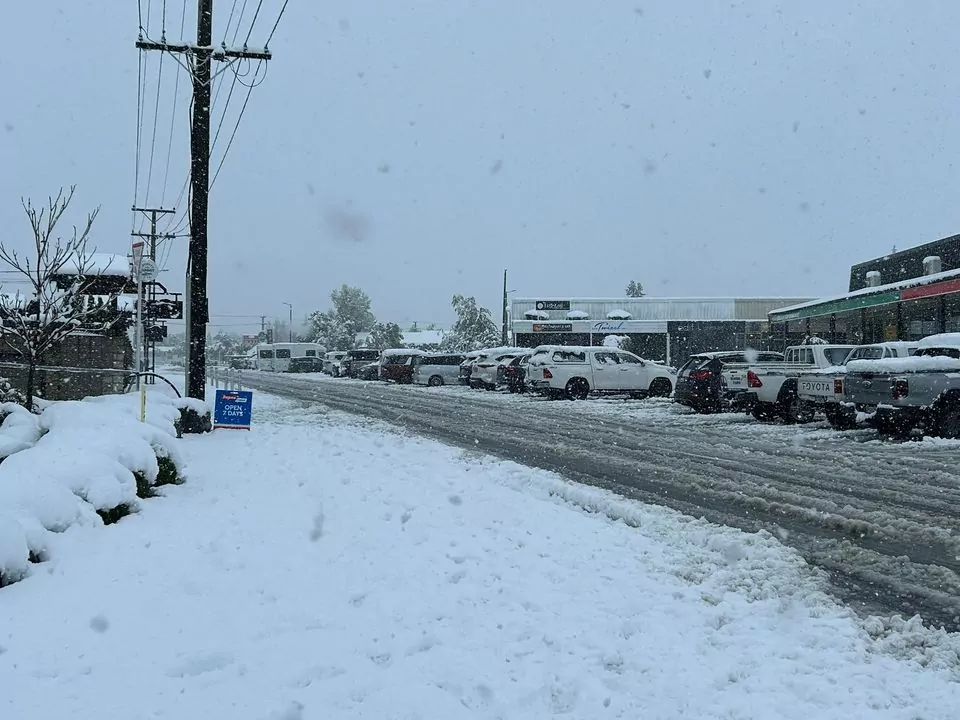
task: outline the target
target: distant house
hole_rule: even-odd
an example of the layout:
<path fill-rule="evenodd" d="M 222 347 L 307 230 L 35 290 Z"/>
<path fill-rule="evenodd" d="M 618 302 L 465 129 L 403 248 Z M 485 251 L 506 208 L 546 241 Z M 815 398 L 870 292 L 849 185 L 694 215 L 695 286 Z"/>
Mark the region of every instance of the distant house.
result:
<path fill-rule="evenodd" d="M 94 395 L 122 392 L 129 381 L 134 352 L 127 332 L 132 322 L 135 301 L 128 295 L 137 290 L 131 282 L 129 259 L 124 255 L 99 253 L 91 255 L 84 264 L 87 275 L 81 277 L 80 294 L 90 306 L 100 305 L 96 311 L 85 317 L 82 323 L 56 347 L 44 354 L 36 380 L 38 396 L 52 400 L 72 400 Z M 27 370 L 15 348 L 16 342 L 11 333 L 0 328 L 0 362 L 4 363 L 1 373 L 16 387 L 25 388 Z M 59 288 L 72 287 L 79 280 L 77 262 L 68 262 L 53 279 Z M 27 296 L 7 296 L 3 316 L 20 308 L 29 313 L 37 304 Z"/>

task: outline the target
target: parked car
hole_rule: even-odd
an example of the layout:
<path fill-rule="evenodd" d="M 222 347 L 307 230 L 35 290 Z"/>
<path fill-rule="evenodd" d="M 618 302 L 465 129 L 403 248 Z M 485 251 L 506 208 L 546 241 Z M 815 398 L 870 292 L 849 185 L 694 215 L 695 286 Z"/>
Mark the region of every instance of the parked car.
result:
<path fill-rule="evenodd" d="M 323 365 L 322 359 L 315 357 L 299 357 L 291 359 L 285 372 L 292 373 L 308 373 L 321 372 Z"/>
<path fill-rule="evenodd" d="M 459 367 L 458 383 L 462 385 L 470 386 L 473 366 L 474 362 L 483 354 L 479 351 L 471 351 L 466 354 L 465 358 L 461 363 Z"/>
<path fill-rule="evenodd" d="M 353 378 L 358 377 L 359 370 L 366 365 L 372 363 L 379 363 L 380 355 L 380 351 L 375 349 L 356 349 L 349 350 L 339 364 L 339 369 L 340 375 Z"/>
<path fill-rule="evenodd" d="M 857 360 L 866 360 L 908 357 L 914 354 L 918 347 L 918 342 L 884 342 L 854 348 L 841 365 L 802 373 L 797 380 L 797 394 L 800 404 L 817 412 L 822 411 L 830 424 L 836 429 L 850 429 L 856 425 L 856 411 L 844 404 L 844 381 L 847 369 L 850 363 Z"/>
<path fill-rule="evenodd" d="M 471 385 L 489 390 L 493 390 L 506 384 L 505 367 L 524 353 L 512 352 L 505 353 L 495 353 L 487 356 L 483 356 L 474 363 L 471 378 Z"/>
<path fill-rule="evenodd" d="M 323 357 L 322 372 L 335 376 L 339 376 L 340 368 L 340 362 L 346 355 L 346 351 L 329 351 Z"/>
<path fill-rule="evenodd" d="M 423 354 L 421 350 L 409 349 L 392 349 L 384 351 L 380 359 L 379 377 L 383 380 L 395 382 L 399 384 L 408 384 L 412 382 L 413 372 L 413 362 L 416 357 Z"/>
<path fill-rule="evenodd" d="M 848 364 L 844 387 L 844 401 L 851 409 L 862 412 L 874 413 L 873 424 L 881 433 L 906 434 L 917 428 L 929 434 L 947 438 L 960 438 L 960 333 L 947 333 L 930 336 L 919 341 L 916 353 L 910 357 L 852 361 Z"/>
<path fill-rule="evenodd" d="M 529 361 L 532 355 L 531 353 L 526 353 L 515 358 L 503 367 L 504 382 L 511 393 L 524 393 L 526 390 L 526 372 Z"/>
<path fill-rule="evenodd" d="M 370 381 L 377 380 L 380 376 L 380 365 L 379 360 L 361 366 L 360 368 L 355 371 L 354 377 L 361 380 Z"/>
<path fill-rule="evenodd" d="M 467 360 L 461 367 L 461 383 L 466 384 L 475 389 L 484 388 L 491 386 L 496 387 L 495 370 L 492 376 L 485 375 L 481 378 L 481 371 L 490 369 L 497 362 L 496 358 L 511 355 L 515 356 L 520 354 L 529 352 L 529 349 L 513 347 L 498 347 L 496 348 L 488 348 L 477 351 L 475 355 Z"/>
<path fill-rule="evenodd" d="M 736 350 L 708 352 L 693 355 L 678 369 L 674 398 L 677 403 L 687 406 L 701 413 L 718 412 L 727 409 L 738 409 L 742 404 L 743 396 L 747 391 L 745 370 L 734 373 L 726 368 L 732 364 L 746 364 L 750 362 L 770 362 L 783 361 L 784 355 L 779 352 Z"/>
<path fill-rule="evenodd" d="M 822 369 L 841 364 L 856 345 L 807 344 L 787 348 L 783 362 L 776 362 L 752 364 L 747 372 L 748 391 L 745 396 L 745 404 L 757 420 L 769 420 L 779 417 L 790 423 L 809 423 L 814 417 L 813 411 L 800 403 L 797 394 L 797 379 L 801 374 L 817 369 Z"/>
<path fill-rule="evenodd" d="M 438 353 L 421 354 L 413 358 L 412 382 L 423 385 L 427 385 L 435 387 L 450 384 L 458 384 L 462 364 L 466 359 L 465 353 L 446 354 Z"/>
<path fill-rule="evenodd" d="M 628 394 L 634 397 L 668 396 L 672 393 L 676 378 L 676 369 L 645 360 L 629 352 L 605 347 L 552 347 L 546 351 L 532 356 L 528 368 L 533 389 L 550 397 L 564 397 L 575 400 L 584 399 L 591 394 Z"/>

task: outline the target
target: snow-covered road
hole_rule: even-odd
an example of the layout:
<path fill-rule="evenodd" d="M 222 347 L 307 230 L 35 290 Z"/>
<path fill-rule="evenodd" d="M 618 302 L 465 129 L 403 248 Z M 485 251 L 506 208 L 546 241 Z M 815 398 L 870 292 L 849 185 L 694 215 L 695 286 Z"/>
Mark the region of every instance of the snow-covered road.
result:
<path fill-rule="evenodd" d="M 263 720 L 518 718 L 799 718 L 915 718 L 953 720 L 960 715 L 959 638 L 908 624 L 861 620 L 824 593 L 818 575 L 768 534 L 748 535 L 564 481 L 551 475 L 330 413 L 317 404 L 292 404 L 257 396 L 255 430 L 185 439 L 188 481 L 111 528 L 76 527 L 57 537 L 50 561 L 0 595 L 0 716 L 7 718 L 139 718 Z"/>
<path fill-rule="evenodd" d="M 900 445 L 878 442 L 870 431 L 838 433 L 821 426 L 790 427 L 763 425 L 743 415 L 696 416 L 666 401 L 619 401 L 555 402 L 454 388 L 421 388 L 303 376 L 245 373 L 246 382 L 273 392 L 392 422 L 432 437 L 564 474 L 569 478 L 750 531 L 767 529 L 801 551 L 808 560 L 829 571 L 838 594 L 864 611 L 919 613 L 929 622 L 960 630 L 960 442 L 929 441 Z"/>

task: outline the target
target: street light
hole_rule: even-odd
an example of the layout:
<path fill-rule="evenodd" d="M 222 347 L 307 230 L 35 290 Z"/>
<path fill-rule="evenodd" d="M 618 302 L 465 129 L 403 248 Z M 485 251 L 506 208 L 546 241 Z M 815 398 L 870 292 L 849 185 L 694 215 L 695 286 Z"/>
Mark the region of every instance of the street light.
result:
<path fill-rule="evenodd" d="M 293 341 L 293 332 L 292 325 L 293 311 L 293 307 L 291 303 L 287 302 L 281 303 L 289 307 L 289 321 L 288 325 L 289 335 L 289 342 L 292 343 Z"/>

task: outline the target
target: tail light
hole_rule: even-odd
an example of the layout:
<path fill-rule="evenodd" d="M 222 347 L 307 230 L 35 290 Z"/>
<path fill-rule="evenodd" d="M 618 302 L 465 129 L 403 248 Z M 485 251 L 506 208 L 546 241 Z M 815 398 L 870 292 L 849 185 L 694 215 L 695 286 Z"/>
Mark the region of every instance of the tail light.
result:
<path fill-rule="evenodd" d="M 836 378 L 833 384 L 833 390 L 834 394 L 843 394 L 843 383 L 842 379 Z"/>
<path fill-rule="evenodd" d="M 553 377 L 552 373 L 548 368 L 544 368 L 543 371 L 543 378 L 546 379 L 553 379 Z"/>
<path fill-rule="evenodd" d="M 892 396 L 895 400 L 904 398 L 909 395 L 909 384 L 907 379 L 901 379 L 895 379 L 892 384 Z"/>
<path fill-rule="evenodd" d="M 753 388 L 760 388 L 764 386 L 762 382 L 753 370 L 747 372 L 747 381 L 748 387 Z"/>
<path fill-rule="evenodd" d="M 710 370 L 698 370 L 691 373 L 690 376 L 691 379 L 699 381 L 703 380 L 707 380 L 711 378 L 713 374 Z"/>

